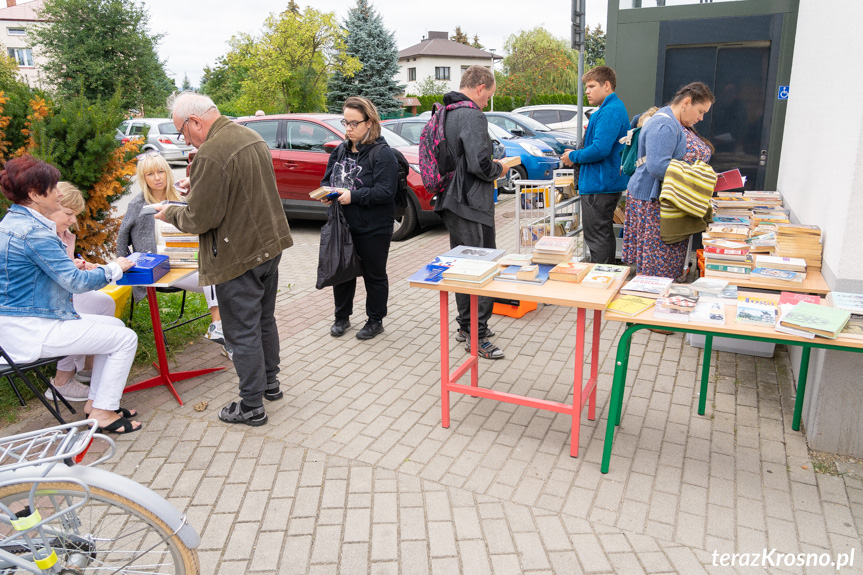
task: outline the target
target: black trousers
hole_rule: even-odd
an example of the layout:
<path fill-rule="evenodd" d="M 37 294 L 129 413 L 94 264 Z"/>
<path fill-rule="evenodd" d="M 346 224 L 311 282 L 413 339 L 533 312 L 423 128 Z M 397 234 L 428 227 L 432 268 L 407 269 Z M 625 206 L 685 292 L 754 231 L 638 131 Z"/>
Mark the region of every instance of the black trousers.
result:
<path fill-rule="evenodd" d="M 245 404 L 251 407 L 261 407 L 264 390 L 276 386 L 280 359 L 280 346 L 276 322 L 274 315 L 276 295 L 278 290 L 278 268 L 281 257 L 280 253 L 276 258 L 262 264 L 229 281 L 216 285 L 220 313 L 226 342 L 233 351 L 233 361 L 239 380 L 239 394 Z"/>
<path fill-rule="evenodd" d="M 614 236 L 613 221 L 614 211 L 622 196 L 622 192 L 613 193 L 581 194 L 584 239 L 590 252 L 591 263 L 614 264 L 616 246 L 616 240 Z"/>
<path fill-rule="evenodd" d="M 454 248 L 461 245 L 479 247 L 496 248 L 494 227 L 486 226 L 460 217 L 445 209 L 441 215 L 450 237 L 450 247 Z M 478 297 L 478 336 L 480 340 L 487 337 L 488 321 L 492 314 L 493 306 L 493 299 L 488 297 Z M 466 332 L 470 332 L 470 295 L 456 293 L 455 297 L 458 311 L 458 320 L 459 328 Z"/>
<path fill-rule="evenodd" d="M 386 268 L 391 239 L 391 234 L 366 236 L 352 234 L 352 239 L 356 250 L 362 262 L 363 270 L 363 278 L 366 290 L 366 313 L 370 320 L 381 321 L 387 314 L 388 290 L 388 278 Z M 333 286 L 336 319 L 346 319 L 353 314 L 353 304 L 357 282 L 356 278 Z"/>

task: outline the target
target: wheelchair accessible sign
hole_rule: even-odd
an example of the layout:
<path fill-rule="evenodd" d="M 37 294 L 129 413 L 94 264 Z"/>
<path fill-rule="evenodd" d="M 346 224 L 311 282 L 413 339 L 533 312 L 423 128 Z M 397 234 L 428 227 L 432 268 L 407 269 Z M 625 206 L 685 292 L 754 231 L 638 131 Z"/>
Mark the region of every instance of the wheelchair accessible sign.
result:
<path fill-rule="evenodd" d="M 789 96 L 789 86 L 779 86 L 778 90 L 777 99 L 780 100 L 788 100 Z"/>

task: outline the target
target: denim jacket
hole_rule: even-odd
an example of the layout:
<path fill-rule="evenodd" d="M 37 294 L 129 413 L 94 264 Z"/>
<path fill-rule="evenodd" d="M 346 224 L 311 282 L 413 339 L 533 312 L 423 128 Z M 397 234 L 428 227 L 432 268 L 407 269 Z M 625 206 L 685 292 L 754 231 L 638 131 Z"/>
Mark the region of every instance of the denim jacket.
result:
<path fill-rule="evenodd" d="M 77 269 L 55 231 L 25 208 L 19 205 L 12 205 L 0 224 L 0 315 L 30 317 L 67 320 L 80 319 L 73 306 L 71 293 L 81 293 L 102 288 L 109 283 L 110 270 L 103 267 L 88 271 Z"/>

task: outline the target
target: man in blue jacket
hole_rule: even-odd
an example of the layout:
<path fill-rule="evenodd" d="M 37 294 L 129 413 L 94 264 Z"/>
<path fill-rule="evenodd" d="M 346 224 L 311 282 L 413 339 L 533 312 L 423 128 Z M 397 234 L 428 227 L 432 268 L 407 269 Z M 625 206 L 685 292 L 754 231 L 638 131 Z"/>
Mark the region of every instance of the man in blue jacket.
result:
<path fill-rule="evenodd" d="M 591 262 L 609 264 L 614 262 L 616 244 L 613 227 L 613 213 L 630 178 L 620 173 L 620 154 L 623 147 L 619 140 L 626 135 L 630 122 L 624 105 L 614 92 L 616 88 L 616 76 L 614 70 L 606 66 L 599 66 L 588 71 L 582 79 L 585 84 L 585 93 L 590 104 L 599 108 L 591 115 L 584 137 L 584 146 L 578 150 L 567 150 L 561 158 L 565 166 L 580 165 L 578 187 L 581 198 L 584 238 L 590 252 Z"/>

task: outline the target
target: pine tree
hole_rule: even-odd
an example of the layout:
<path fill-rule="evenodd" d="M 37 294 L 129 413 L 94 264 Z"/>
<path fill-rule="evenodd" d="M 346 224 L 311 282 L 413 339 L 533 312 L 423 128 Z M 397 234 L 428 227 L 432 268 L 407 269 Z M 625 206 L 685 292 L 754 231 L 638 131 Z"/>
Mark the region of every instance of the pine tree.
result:
<path fill-rule="evenodd" d="M 192 86 L 187 73 L 184 76 L 180 90 L 183 91 L 188 91 L 193 90 L 193 86 Z"/>
<path fill-rule="evenodd" d="M 351 76 L 347 76 L 338 72 L 331 76 L 327 98 L 329 111 L 336 113 L 341 113 L 344 101 L 351 96 L 364 96 L 375 104 L 381 116 L 392 116 L 401 112 L 401 103 L 394 97 L 403 92 L 404 86 L 398 85 L 394 78 L 398 71 L 398 51 L 395 43 L 394 34 L 385 28 L 381 17 L 367 0 L 357 0 L 356 6 L 350 10 L 345 26 L 348 32 L 347 37 L 348 54 L 357 58 L 362 64 L 362 68 Z"/>
<path fill-rule="evenodd" d="M 450 40 L 456 42 L 467 45 L 471 45 L 470 44 L 467 34 L 461 30 L 460 26 L 457 26 L 453 34 L 450 38 Z"/>

